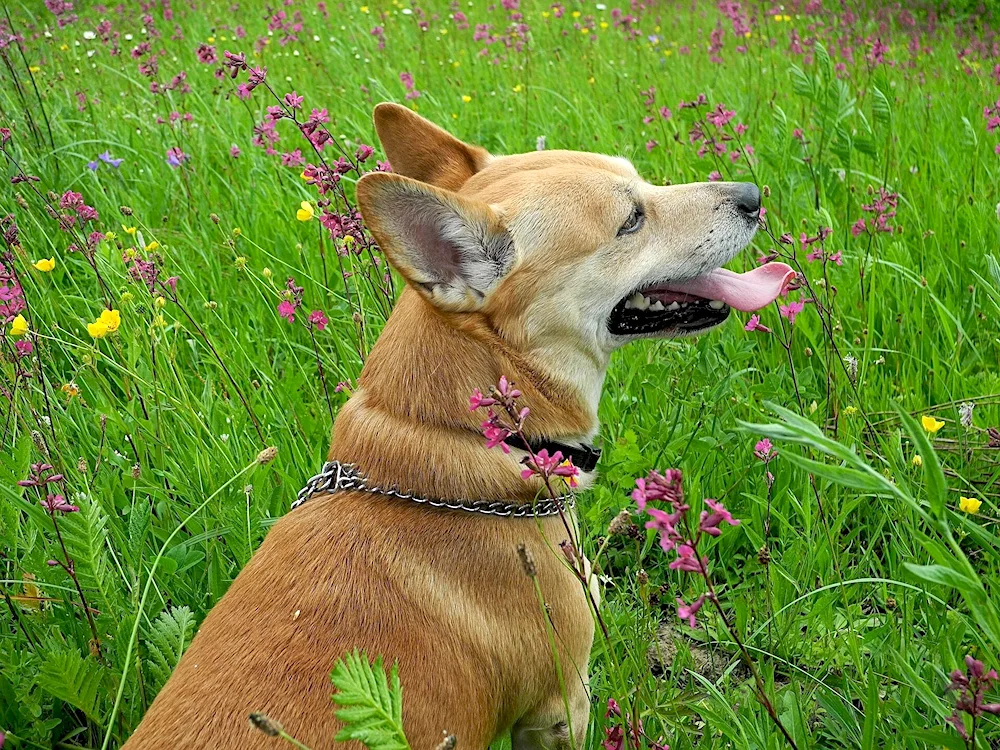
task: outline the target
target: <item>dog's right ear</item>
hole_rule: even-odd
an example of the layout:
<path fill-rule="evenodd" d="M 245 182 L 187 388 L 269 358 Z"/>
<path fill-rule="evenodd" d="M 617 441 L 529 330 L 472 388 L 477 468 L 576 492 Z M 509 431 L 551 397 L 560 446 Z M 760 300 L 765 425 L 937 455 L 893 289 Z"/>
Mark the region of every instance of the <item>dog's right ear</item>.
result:
<path fill-rule="evenodd" d="M 373 172 L 362 176 L 357 185 L 357 199 L 364 220 L 390 262 L 416 290 L 440 309 L 450 311 L 478 310 L 514 264 L 515 254 L 513 239 L 494 210 L 488 205 L 393 173 Z"/>
<path fill-rule="evenodd" d="M 487 151 L 479 147 L 467 144 L 454 137 L 441 128 L 403 106 L 392 103 L 381 103 L 374 109 L 374 122 L 378 136 L 394 173 L 402 175 L 447 190 L 456 191 L 473 175 L 482 169 L 491 157 Z"/>

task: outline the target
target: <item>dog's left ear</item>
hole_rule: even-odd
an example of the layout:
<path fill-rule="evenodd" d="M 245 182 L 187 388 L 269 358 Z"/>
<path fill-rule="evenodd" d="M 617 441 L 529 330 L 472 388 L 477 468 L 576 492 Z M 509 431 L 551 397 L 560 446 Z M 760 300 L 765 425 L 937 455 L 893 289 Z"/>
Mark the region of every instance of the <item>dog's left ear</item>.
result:
<path fill-rule="evenodd" d="M 470 311 L 479 309 L 516 260 L 513 239 L 489 205 L 392 173 L 373 172 L 362 176 L 357 185 L 358 203 L 364 220 L 390 262 L 414 288 L 439 308 L 450 311 Z"/>

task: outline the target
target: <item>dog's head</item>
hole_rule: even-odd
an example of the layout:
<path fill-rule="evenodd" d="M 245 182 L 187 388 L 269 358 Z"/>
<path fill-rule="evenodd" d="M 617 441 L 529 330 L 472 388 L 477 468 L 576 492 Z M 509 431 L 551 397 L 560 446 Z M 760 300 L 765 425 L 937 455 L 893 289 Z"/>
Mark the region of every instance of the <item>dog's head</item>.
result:
<path fill-rule="evenodd" d="M 770 264 L 743 275 L 720 269 L 750 242 L 759 223 L 760 193 L 750 183 L 702 183 L 660 187 L 645 182 L 627 159 L 570 151 L 545 151 L 493 157 L 484 150 L 464 143 L 400 105 L 382 104 L 375 109 L 375 126 L 394 172 L 365 174 L 357 186 L 358 201 L 363 217 L 390 262 L 425 299 L 446 314 L 482 313 L 504 338 L 523 351 L 546 352 L 555 356 L 572 352 L 605 362 L 611 350 L 639 337 L 673 337 L 698 333 L 724 322 L 732 307 L 749 312 L 768 305 L 784 290 L 794 273 L 784 264 Z"/>

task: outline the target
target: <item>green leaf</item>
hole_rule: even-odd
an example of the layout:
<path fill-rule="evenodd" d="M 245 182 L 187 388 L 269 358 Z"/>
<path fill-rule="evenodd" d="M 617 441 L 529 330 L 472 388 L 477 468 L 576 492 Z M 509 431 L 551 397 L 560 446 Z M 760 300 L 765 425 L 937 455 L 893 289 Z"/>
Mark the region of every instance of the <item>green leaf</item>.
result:
<path fill-rule="evenodd" d="M 86 588 L 95 590 L 100 594 L 99 602 L 104 609 L 113 610 L 121 600 L 121 593 L 116 580 L 111 574 L 111 566 L 106 548 L 108 535 L 107 525 L 108 519 L 98 503 L 89 500 L 79 503 L 80 511 L 66 516 L 59 522 L 69 555 L 74 561 L 78 577 Z"/>
<path fill-rule="evenodd" d="M 921 565 L 910 563 L 904 563 L 904 567 L 913 575 L 920 580 L 929 583 L 943 585 L 955 588 L 966 593 L 979 594 L 980 588 L 977 581 L 970 579 L 951 568 L 940 565 Z"/>
<path fill-rule="evenodd" d="M 336 717 L 346 725 L 336 737 L 338 741 L 356 740 L 371 750 L 410 750 L 402 726 L 402 688 L 396 665 L 392 667 L 388 679 L 382 665 L 381 656 L 371 664 L 363 651 L 354 651 L 336 662 L 331 677 L 336 690 L 333 699 L 336 704 L 343 707 L 335 712 Z"/>
<path fill-rule="evenodd" d="M 815 475 L 829 480 L 844 486 L 881 495 L 895 495 L 894 487 L 888 481 L 878 475 L 874 475 L 834 464 L 827 464 L 788 452 L 782 455 L 788 462 L 801 468 Z"/>
<path fill-rule="evenodd" d="M 944 732 L 937 730 L 920 729 L 907 731 L 905 735 L 909 738 L 924 742 L 933 747 L 941 746 L 950 750 L 966 750 L 966 743 L 954 732 Z"/>
<path fill-rule="evenodd" d="M 161 688 L 175 668 L 191 640 L 195 629 L 194 615 L 188 607 L 183 606 L 163 611 L 152 624 L 149 634 L 145 638 L 148 671 L 153 679 L 156 692 Z"/>
<path fill-rule="evenodd" d="M 893 402 L 893 407 L 896 411 L 905 430 L 921 456 L 923 463 L 923 471 L 926 481 L 928 500 L 932 515 L 940 522 L 946 525 L 945 507 L 947 487 L 943 471 L 937 456 L 923 430 L 911 416 L 897 404 Z"/>
<path fill-rule="evenodd" d="M 892 108 L 888 99 L 884 92 L 879 87 L 873 87 L 872 92 L 873 97 L 872 102 L 872 111 L 875 122 L 890 123 L 891 119 Z"/>
<path fill-rule="evenodd" d="M 38 686 L 53 696 L 78 709 L 101 725 L 102 720 L 97 707 L 98 696 L 105 692 L 100 689 L 106 672 L 92 657 L 84 658 L 76 651 L 61 650 L 52 652 L 42 666 L 38 678 Z"/>

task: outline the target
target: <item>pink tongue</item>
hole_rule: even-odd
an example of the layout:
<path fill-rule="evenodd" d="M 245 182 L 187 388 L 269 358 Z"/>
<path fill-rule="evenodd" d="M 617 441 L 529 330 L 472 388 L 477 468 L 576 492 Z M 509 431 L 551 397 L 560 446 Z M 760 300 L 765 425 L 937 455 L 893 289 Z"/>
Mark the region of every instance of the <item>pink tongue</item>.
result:
<path fill-rule="evenodd" d="M 756 311 L 768 305 L 785 292 L 789 284 L 795 277 L 795 271 L 784 263 L 769 263 L 742 274 L 721 268 L 686 282 L 672 283 L 667 287 L 672 291 L 685 293 L 711 300 L 721 300 L 731 307 L 744 312 Z"/>

